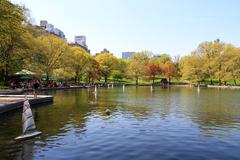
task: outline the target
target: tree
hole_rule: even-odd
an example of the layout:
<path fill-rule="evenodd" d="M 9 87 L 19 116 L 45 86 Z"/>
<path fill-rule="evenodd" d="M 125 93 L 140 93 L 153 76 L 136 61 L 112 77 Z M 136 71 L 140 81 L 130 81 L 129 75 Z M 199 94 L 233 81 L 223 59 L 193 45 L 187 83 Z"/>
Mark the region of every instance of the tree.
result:
<path fill-rule="evenodd" d="M 90 63 L 91 64 L 87 66 L 86 71 L 86 76 L 88 83 L 94 83 L 95 80 L 100 80 L 101 78 L 101 72 L 99 63 L 92 57 L 90 57 L 89 61 Z"/>
<path fill-rule="evenodd" d="M 152 84 L 154 84 L 155 78 L 157 74 L 158 76 L 161 72 L 162 74 L 163 68 L 160 67 L 160 64 L 156 63 L 149 62 L 151 63 L 147 64 L 146 69 L 147 67 L 147 73 L 151 80 L 152 80 Z"/>
<path fill-rule="evenodd" d="M 165 54 L 162 54 L 158 57 L 154 57 L 155 61 L 156 61 L 160 64 L 163 64 L 167 62 L 167 61 L 171 61 L 171 58 L 169 54 L 163 53 Z"/>
<path fill-rule="evenodd" d="M 233 46 L 228 46 L 225 51 L 223 55 L 221 60 L 223 61 L 222 70 L 222 72 L 223 78 L 225 85 L 227 80 L 233 80 L 235 85 L 237 85 L 237 81 L 236 80 L 240 78 L 240 50 L 239 48 L 231 47 Z"/>
<path fill-rule="evenodd" d="M 71 47 L 69 53 L 68 51 L 65 55 L 64 61 L 65 61 L 67 66 L 68 66 L 74 71 L 75 75 L 75 82 L 81 81 L 80 80 L 81 76 L 83 76 L 86 70 L 88 65 L 90 65 L 89 59 L 91 55 L 86 52 L 86 51 L 79 47 L 74 46 L 76 47 Z"/>
<path fill-rule="evenodd" d="M 37 41 L 36 52 L 34 56 L 35 62 L 35 64 L 40 71 L 41 72 L 46 74 L 47 76 L 47 81 L 53 70 L 56 69 L 61 68 L 61 61 L 67 51 L 69 51 L 68 45 L 66 41 L 53 35 L 44 35 L 39 37 L 38 36 Z"/>
<path fill-rule="evenodd" d="M 217 78 L 219 79 L 219 83 L 221 83 L 221 78 L 222 78 L 221 74 L 221 70 L 222 62 L 221 57 L 225 49 L 225 43 L 221 42 L 218 40 L 217 40 L 213 42 L 204 42 L 200 44 L 194 52 L 194 53 L 203 58 L 202 60 L 205 61 L 205 62 L 202 67 L 205 70 L 207 78 L 209 78 L 211 82 L 211 84 L 213 84 L 212 79 Z"/>
<path fill-rule="evenodd" d="M 25 31 L 25 29 L 23 23 L 25 19 L 24 13 L 24 9 L 22 7 L 13 4 L 7 0 L 0 0 L 0 23 L 1 21 L 0 30 L 0 57 L 1 75 L 3 81 L 4 79 L 5 83 L 7 83 L 9 75 L 9 71 L 11 74 L 11 66 L 15 66 L 13 64 L 13 59 L 17 59 L 15 56 L 20 53 L 15 51 L 19 48 L 24 47 L 25 47 L 23 42 L 22 39 L 22 35 Z"/>
<path fill-rule="evenodd" d="M 71 68 L 67 67 L 63 68 L 60 68 L 53 70 L 53 76 L 58 79 L 58 80 L 63 81 L 71 80 L 75 75 L 73 71 L 72 72 Z"/>
<path fill-rule="evenodd" d="M 168 82 L 171 83 L 171 78 L 175 76 L 176 76 L 177 69 L 176 68 L 173 62 L 171 61 L 166 61 L 163 66 L 163 70 L 164 74 L 168 79 Z"/>
<path fill-rule="evenodd" d="M 174 56 L 173 62 L 175 66 L 176 70 L 175 77 L 178 79 L 180 79 L 181 75 L 180 64 L 180 55 L 175 55 L 177 56 Z"/>
<path fill-rule="evenodd" d="M 180 62 L 181 71 L 182 75 L 182 78 L 191 82 L 195 82 L 200 83 L 206 77 L 206 73 L 205 73 L 203 68 L 201 67 L 204 65 L 204 61 L 198 55 L 192 54 L 193 55 L 183 57 Z"/>
<path fill-rule="evenodd" d="M 132 55 L 130 58 L 128 66 L 128 72 L 129 76 L 134 78 L 136 82 L 136 85 L 138 85 L 138 81 L 141 76 L 145 75 L 147 71 L 146 69 L 146 65 L 148 64 L 150 56 L 151 56 L 151 52 L 145 51 L 143 52 L 138 52 Z"/>
<path fill-rule="evenodd" d="M 114 80 L 118 81 L 124 78 L 125 76 L 126 78 L 126 74 L 127 64 L 126 60 L 122 59 L 118 59 L 118 64 L 115 70 L 113 70 L 111 74 L 114 79 Z"/>
<path fill-rule="evenodd" d="M 118 61 L 116 57 L 111 54 L 107 53 L 102 53 L 98 55 L 95 58 L 98 63 L 99 63 L 101 72 L 104 77 L 105 83 L 107 83 L 107 80 L 111 73 L 111 71 L 112 71 L 117 68 L 118 64 Z"/>

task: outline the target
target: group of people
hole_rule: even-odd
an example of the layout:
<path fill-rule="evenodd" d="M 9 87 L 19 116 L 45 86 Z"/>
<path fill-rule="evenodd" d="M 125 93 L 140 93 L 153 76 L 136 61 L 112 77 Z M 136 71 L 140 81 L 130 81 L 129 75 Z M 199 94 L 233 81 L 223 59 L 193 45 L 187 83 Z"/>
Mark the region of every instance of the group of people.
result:
<path fill-rule="evenodd" d="M 37 88 L 41 88 L 45 87 L 50 88 L 54 87 L 58 87 L 57 83 L 55 82 L 57 81 L 45 81 L 37 79 L 32 79 L 32 80 L 16 81 L 17 80 L 13 81 L 15 80 L 11 81 L 11 83 L 10 84 L 12 89 L 18 88 L 27 89 L 33 89 L 37 87 Z"/>

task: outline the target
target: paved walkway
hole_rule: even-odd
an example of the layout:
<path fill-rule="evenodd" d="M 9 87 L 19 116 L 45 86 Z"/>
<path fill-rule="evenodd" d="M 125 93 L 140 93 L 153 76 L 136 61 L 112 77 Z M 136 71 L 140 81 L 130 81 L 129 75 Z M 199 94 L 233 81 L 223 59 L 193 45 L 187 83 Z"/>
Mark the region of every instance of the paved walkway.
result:
<path fill-rule="evenodd" d="M 25 95 L 0 95 L 0 114 L 6 112 L 17 109 L 22 107 L 25 99 Z M 29 102 L 31 106 L 31 107 L 38 104 L 50 102 L 53 102 L 53 97 L 51 96 L 42 95 L 38 95 L 35 99 L 33 95 L 27 95 L 28 100 L 29 98 Z"/>

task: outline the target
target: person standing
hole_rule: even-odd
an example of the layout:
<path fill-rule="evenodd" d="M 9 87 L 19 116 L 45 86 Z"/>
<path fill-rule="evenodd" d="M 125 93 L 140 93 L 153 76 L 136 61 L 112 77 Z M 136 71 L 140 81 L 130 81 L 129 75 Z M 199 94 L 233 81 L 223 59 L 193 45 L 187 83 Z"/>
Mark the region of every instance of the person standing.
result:
<path fill-rule="evenodd" d="M 35 82 L 34 80 L 33 88 L 34 94 L 34 98 L 37 98 L 37 91 L 40 85 L 37 80 Z"/>

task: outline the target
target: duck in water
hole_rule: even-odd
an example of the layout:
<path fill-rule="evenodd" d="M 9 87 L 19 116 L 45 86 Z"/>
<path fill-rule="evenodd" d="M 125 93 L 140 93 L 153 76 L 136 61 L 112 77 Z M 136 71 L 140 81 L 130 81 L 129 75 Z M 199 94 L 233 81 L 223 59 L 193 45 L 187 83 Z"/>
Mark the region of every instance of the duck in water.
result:
<path fill-rule="evenodd" d="M 105 112 L 108 116 L 109 115 L 111 114 L 111 110 L 107 109 L 106 108 Z"/>

